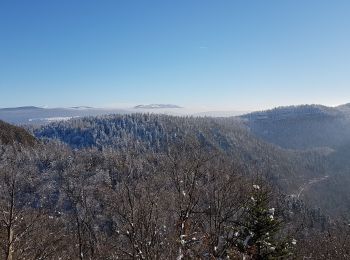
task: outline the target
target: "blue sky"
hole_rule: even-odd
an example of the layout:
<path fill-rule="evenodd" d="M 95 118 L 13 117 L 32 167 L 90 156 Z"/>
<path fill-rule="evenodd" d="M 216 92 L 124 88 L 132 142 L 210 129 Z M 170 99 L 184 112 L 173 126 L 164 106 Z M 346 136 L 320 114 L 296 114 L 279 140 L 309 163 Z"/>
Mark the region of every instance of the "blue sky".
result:
<path fill-rule="evenodd" d="M 172 103 L 184 106 L 204 106 L 220 109 L 258 109 L 282 105 L 308 103 L 321 103 L 331 105 L 350 102 L 350 0 L 333 0 L 274 0 L 211 1 L 205 0 L 141 0 L 114 0 L 108 1 L 88 0 L 32 1 L 2 0 L 0 4 L 0 107 L 31 105 L 56 107 L 61 106 L 87 105 L 103 107 L 124 104 L 155 103 Z"/>

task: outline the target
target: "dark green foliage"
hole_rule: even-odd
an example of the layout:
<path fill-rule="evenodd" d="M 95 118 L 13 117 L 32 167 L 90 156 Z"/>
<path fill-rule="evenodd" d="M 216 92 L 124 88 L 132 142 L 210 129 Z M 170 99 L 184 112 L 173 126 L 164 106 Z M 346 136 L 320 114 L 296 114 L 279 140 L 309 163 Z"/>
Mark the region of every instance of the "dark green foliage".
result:
<path fill-rule="evenodd" d="M 244 215 L 244 220 L 240 228 L 237 232 L 237 239 L 235 243 L 242 253 L 246 254 L 252 257 L 252 259 L 257 259 L 261 260 L 266 259 L 274 259 L 282 257 L 286 257 L 291 255 L 291 244 L 283 241 L 287 238 L 278 236 L 283 226 L 282 220 L 276 215 L 276 209 L 271 206 L 272 195 L 273 195 L 272 191 L 263 186 L 260 186 L 254 183 L 250 199 L 247 203 Z"/>

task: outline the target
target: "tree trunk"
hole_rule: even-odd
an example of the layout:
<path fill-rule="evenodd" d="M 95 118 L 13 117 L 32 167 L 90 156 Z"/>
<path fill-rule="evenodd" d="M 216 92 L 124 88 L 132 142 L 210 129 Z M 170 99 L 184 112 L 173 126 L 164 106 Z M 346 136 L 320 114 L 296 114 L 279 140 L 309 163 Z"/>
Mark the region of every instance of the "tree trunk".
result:
<path fill-rule="evenodd" d="M 7 258 L 5 259 L 9 260 L 13 260 L 13 254 L 14 250 L 13 243 L 13 237 L 14 233 L 12 227 L 9 227 L 8 232 L 8 243 L 7 254 Z"/>

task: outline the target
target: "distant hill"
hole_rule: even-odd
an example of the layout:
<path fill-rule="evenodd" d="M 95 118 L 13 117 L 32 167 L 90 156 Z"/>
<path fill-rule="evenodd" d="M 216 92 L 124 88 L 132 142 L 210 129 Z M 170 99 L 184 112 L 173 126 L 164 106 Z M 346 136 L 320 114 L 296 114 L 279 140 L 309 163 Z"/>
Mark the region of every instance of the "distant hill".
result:
<path fill-rule="evenodd" d="M 22 111 L 35 110 L 39 110 L 43 109 L 43 108 L 32 106 L 24 106 L 20 107 L 6 108 L 1 108 L 0 111 Z"/>
<path fill-rule="evenodd" d="M 138 105 L 133 107 L 117 108 L 96 108 L 88 106 L 76 106 L 65 108 L 44 108 L 32 106 L 9 108 L 0 108 L 0 119 L 9 123 L 19 125 L 44 125 L 52 122 L 65 121 L 74 118 L 115 114 L 153 113 L 158 114 L 179 115 L 177 116 L 183 115 L 219 117 L 227 117 L 241 115 L 245 113 L 241 111 L 207 111 L 203 109 L 189 108 L 184 108 L 177 105 L 169 104 L 148 104 L 146 105 Z"/>
<path fill-rule="evenodd" d="M 133 108 L 138 109 L 164 109 L 171 108 L 169 109 L 178 108 L 183 108 L 177 105 L 169 104 L 149 104 L 147 105 L 138 105 Z"/>
<path fill-rule="evenodd" d="M 36 142 L 35 138 L 31 135 L 24 129 L 20 127 L 14 126 L 0 120 L 0 143 L 3 144 L 8 145 L 16 143 L 19 143 L 23 145 L 30 146 L 34 145 Z"/>
<path fill-rule="evenodd" d="M 300 195 L 312 205 L 317 205 L 330 214 L 338 213 L 345 214 L 350 214 L 350 207 L 345 205 L 350 205 L 350 194 L 349 190 L 350 182 L 350 177 L 349 173 L 350 167 L 350 103 L 336 107 L 329 107 L 317 105 L 311 105 L 282 107 L 264 111 L 247 114 L 240 117 L 251 133 L 263 140 L 287 149 L 308 150 L 322 149 L 329 152 L 328 156 L 324 159 L 323 163 L 326 168 L 326 173 L 324 178 L 311 181 L 312 185 L 306 185 L 307 190 Z"/>
<path fill-rule="evenodd" d="M 5 108 L 0 109 L 0 120 L 2 120 L 12 124 L 23 125 L 37 125 L 46 124 L 55 121 L 62 121 L 78 117 L 94 116 L 106 114 L 122 113 L 126 113 L 126 111 L 122 109 L 112 109 L 94 108 L 85 106 L 65 108 L 43 108 L 31 106 L 25 106 L 27 107 Z"/>
<path fill-rule="evenodd" d="M 267 141 L 285 148 L 298 149 L 311 149 L 319 147 L 328 147 L 335 148 L 349 142 L 350 144 L 350 104 L 337 107 L 329 107 L 318 105 L 309 105 L 281 107 L 270 110 L 252 113 L 241 116 L 247 126 L 253 134 Z"/>

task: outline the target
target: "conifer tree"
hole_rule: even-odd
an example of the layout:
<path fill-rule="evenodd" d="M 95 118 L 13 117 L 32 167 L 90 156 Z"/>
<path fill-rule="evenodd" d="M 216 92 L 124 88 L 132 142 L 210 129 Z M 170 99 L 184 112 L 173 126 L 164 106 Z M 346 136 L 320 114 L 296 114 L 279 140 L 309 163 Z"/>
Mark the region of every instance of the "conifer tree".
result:
<path fill-rule="evenodd" d="M 246 211 L 242 222 L 239 229 L 235 234 L 237 238 L 236 245 L 240 252 L 252 259 L 260 260 L 269 259 L 280 259 L 291 255 L 292 244 L 296 241 L 289 243 L 283 238 L 279 237 L 279 232 L 282 226 L 282 221 L 275 216 L 275 208 L 271 207 L 270 208 L 271 192 L 268 188 L 263 188 L 258 185 L 254 185 L 250 199 L 247 204 Z"/>

